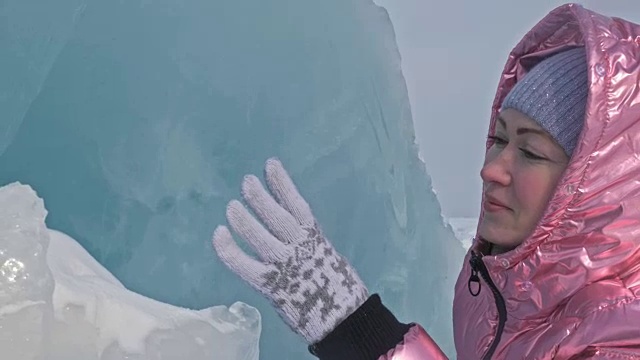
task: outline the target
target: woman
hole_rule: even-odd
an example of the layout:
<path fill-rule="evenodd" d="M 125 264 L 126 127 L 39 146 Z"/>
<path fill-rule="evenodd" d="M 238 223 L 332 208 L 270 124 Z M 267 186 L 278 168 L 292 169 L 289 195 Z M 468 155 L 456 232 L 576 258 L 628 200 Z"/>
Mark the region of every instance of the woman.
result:
<path fill-rule="evenodd" d="M 493 107 L 485 162 L 481 172 L 483 183 L 483 202 L 477 235 L 456 283 L 453 320 L 457 356 L 462 359 L 640 359 L 640 130 L 640 26 L 618 19 L 604 17 L 572 4 L 557 8 L 536 25 L 512 51 L 501 79 Z M 237 201 L 230 202 L 226 215 L 232 228 L 255 248 L 260 260 L 249 257 L 238 248 L 226 227 L 217 228 L 212 243 L 223 262 L 271 301 L 285 321 L 310 344 L 310 351 L 322 359 L 443 359 L 447 358 L 420 325 L 399 323 L 375 295 L 370 295 L 355 271 L 322 234 L 308 206 L 278 161 L 269 159 L 266 166 L 266 179 L 273 198 L 253 175 L 246 177 L 242 187 L 242 195 L 266 228 Z"/>

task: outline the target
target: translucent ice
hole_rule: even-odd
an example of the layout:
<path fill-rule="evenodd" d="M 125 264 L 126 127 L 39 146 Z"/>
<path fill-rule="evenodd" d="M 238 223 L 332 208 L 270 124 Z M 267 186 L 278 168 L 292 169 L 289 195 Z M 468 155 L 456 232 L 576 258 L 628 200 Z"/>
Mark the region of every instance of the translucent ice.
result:
<path fill-rule="evenodd" d="M 153 299 L 179 306 L 197 309 L 243 301 L 261 310 L 264 328 L 260 349 L 265 359 L 311 359 L 301 338 L 291 332 L 264 299 L 228 271 L 214 256 L 209 238 L 215 226 L 224 222 L 225 203 L 239 195 L 238 187 L 245 173 L 260 173 L 266 158 L 277 155 L 290 172 L 338 250 L 350 260 L 368 284 L 403 321 L 417 321 L 424 325 L 448 352 L 452 353 L 451 308 L 453 286 L 464 250 L 441 219 L 440 207 L 423 164 L 418 158 L 410 107 L 393 30 L 386 11 L 369 0 L 193 0 L 61 1 L 56 7 L 43 0 L 5 0 L 0 8 L 3 18 L 10 18 L 10 32 L 0 32 L 0 62 L 10 60 L 15 66 L 0 68 L 0 78 L 9 75 L 13 82 L 0 84 L 0 94 L 12 94 L 0 109 L 0 118 L 14 125 L 0 155 L 0 185 L 15 181 L 31 184 L 47 201 L 48 226 L 70 235 L 129 289 Z M 10 86 L 24 82 L 25 96 L 14 95 Z"/>
<path fill-rule="evenodd" d="M 239 302 L 229 308 L 219 306 L 197 311 L 177 307 L 150 299 L 128 290 L 74 240 L 61 232 L 46 229 L 44 222 L 45 211 L 42 202 L 29 187 L 16 183 L 0 188 L 0 260 L 2 264 L 0 275 L 2 294 L 0 305 L 0 343 L 3 358 L 11 359 L 74 360 L 171 360 L 180 358 L 204 360 L 217 359 L 244 360 L 257 360 L 260 331 L 260 316 L 256 309 Z"/>

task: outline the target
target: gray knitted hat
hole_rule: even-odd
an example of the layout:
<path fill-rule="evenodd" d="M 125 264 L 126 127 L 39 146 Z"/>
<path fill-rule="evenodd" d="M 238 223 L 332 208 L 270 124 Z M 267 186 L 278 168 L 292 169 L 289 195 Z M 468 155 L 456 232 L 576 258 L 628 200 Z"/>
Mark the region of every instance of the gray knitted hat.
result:
<path fill-rule="evenodd" d="M 588 92 L 588 80 L 586 52 L 584 48 L 580 47 L 558 53 L 540 62 L 513 87 L 502 103 L 502 109 L 513 108 L 525 114 L 534 120 L 556 140 L 564 150 L 567 155 L 571 156 L 581 132 L 585 115 Z"/>

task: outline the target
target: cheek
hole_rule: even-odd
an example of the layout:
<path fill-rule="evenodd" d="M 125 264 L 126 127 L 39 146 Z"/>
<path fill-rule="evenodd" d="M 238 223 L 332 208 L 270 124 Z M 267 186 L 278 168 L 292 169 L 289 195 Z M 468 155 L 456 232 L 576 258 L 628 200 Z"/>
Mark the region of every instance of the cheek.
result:
<path fill-rule="evenodd" d="M 522 212 L 526 212 L 533 217 L 538 217 L 546 208 L 546 206 L 555 188 L 556 181 L 555 177 L 548 173 L 542 172 L 529 172 L 531 173 L 526 173 L 521 176 L 515 187 L 516 195 Z"/>

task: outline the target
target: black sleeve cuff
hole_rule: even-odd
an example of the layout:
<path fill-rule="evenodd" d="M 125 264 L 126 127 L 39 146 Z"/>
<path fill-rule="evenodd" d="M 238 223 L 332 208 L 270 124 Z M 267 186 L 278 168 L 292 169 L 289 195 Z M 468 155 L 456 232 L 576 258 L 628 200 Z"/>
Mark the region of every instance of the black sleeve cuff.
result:
<path fill-rule="evenodd" d="M 374 294 L 352 314 L 348 317 L 323 339 L 319 342 L 309 346 L 309 351 L 322 360 L 375 360 L 402 342 L 411 325 L 400 323 L 395 317 L 382 303 L 379 295 Z"/>

